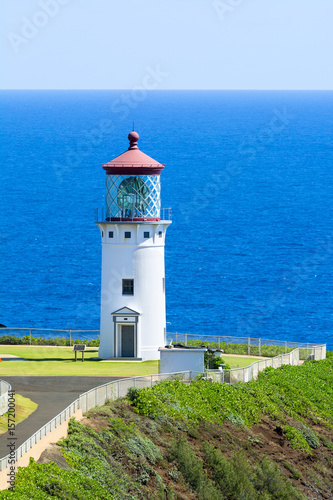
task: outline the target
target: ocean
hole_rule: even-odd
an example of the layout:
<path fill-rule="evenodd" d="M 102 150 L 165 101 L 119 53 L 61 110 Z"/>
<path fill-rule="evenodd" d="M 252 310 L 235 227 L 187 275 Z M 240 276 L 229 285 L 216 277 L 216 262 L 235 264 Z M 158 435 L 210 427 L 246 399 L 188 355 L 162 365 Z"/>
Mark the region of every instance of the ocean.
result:
<path fill-rule="evenodd" d="M 333 210 L 333 92 L 259 91 L 133 91 L 1 91 L 0 280 L 0 323 L 14 327 L 98 329 L 101 273 L 101 244 L 99 231 L 94 222 L 94 208 L 104 206 L 105 174 L 101 165 L 128 148 L 127 136 L 134 120 L 141 150 L 166 165 L 162 175 L 162 207 L 172 207 L 173 221 L 167 232 L 165 254 L 166 278 L 167 331 L 198 335 L 245 336 L 294 341 L 326 343 L 333 350 L 333 304 L 332 300 Z"/>

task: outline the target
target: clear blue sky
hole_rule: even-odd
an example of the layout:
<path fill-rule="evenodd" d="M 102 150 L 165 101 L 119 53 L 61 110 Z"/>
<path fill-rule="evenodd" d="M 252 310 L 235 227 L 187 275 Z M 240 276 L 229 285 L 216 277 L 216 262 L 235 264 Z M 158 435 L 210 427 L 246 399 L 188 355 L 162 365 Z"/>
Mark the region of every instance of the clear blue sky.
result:
<path fill-rule="evenodd" d="M 109 89 L 131 89 L 138 87 L 165 89 L 332 89 L 333 75 L 332 55 L 333 49 L 333 0 L 27 0 L 0 0 L 0 18 L 1 42 L 0 61 L 1 67 L 0 88 Z"/>

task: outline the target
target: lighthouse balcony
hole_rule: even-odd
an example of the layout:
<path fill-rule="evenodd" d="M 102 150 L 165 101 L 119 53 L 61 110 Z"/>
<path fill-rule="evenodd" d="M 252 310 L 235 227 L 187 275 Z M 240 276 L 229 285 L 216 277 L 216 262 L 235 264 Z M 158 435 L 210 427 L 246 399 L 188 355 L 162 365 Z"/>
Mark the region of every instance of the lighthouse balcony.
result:
<path fill-rule="evenodd" d="M 120 210 L 114 214 L 110 214 L 105 208 L 95 208 L 95 222 L 105 223 L 106 222 L 126 222 L 130 223 L 137 222 L 143 222 L 166 221 L 172 221 L 172 212 L 171 208 L 160 208 L 159 213 L 153 214 L 157 216 L 153 216 L 136 211 L 128 210 Z"/>

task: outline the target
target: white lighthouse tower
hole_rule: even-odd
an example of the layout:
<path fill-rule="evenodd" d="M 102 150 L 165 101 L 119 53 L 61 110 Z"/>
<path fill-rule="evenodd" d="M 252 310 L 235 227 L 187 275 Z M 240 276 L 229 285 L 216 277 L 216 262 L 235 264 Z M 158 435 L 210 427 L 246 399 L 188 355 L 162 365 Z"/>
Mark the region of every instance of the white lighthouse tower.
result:
<path fill-rule="evenodd" d="M 161 209 L 161 195 L 160 174 L 165 166 L 140 151 L 137 145 L 139 135 L 133 130 L 128 136 L 130 145 L 127 151 L 102 166 L 106 173 L 106 213 L 98 214 L 96 222 L 101 232 L 102 244 L 102 269 L 100 337 L 99 357 L 103 359 L 122 358 L 149 360 L 159 359 L 158 348 L 166 343 L 165 281 L 164 248 L 166 231 L 171 222 L 170 209 Z"/>

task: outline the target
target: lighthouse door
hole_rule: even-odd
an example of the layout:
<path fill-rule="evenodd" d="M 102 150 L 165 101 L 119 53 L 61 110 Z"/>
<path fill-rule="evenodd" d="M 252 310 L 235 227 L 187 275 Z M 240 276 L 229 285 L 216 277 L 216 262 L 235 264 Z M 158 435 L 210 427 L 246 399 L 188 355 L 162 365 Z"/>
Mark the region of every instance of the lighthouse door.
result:
<path fill-rule="evenodd" d="M 122 325 L 121 330 L 121 350 L 122 352 L 121 356 L 124 357 L 134 357 L 134 325 Z"/>

